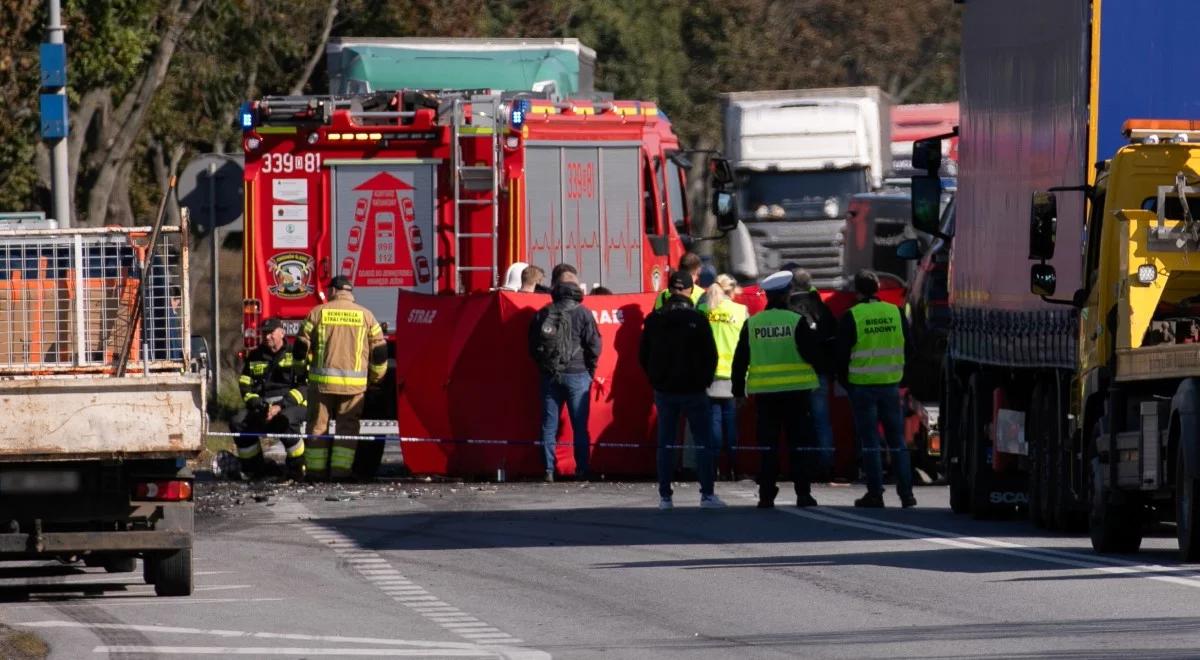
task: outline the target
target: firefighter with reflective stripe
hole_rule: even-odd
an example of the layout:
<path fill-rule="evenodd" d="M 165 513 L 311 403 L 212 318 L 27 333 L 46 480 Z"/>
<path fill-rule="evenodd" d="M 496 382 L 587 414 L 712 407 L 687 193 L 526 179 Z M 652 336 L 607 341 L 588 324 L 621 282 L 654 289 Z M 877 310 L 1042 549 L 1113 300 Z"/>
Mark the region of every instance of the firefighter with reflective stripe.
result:
<path fill-rule="evenodd" d="M 818 387 L 818 376 L 812 365 L 819 357 L 820 345 L 815 329 L 805 319 L 788 308 L 793 276 L 790 271 L 780 271 L 762 280 L 761 287 L 767 298 L 767 309 L 750 317 L 743 327 L 734 357 L 731 375 L 734 395 L 742 399 L 747 393 L 755 396 L 758 445 L 769 448 L 763 454 L 759 477 L 759 508 L 772 508 L 777 493 L 779 431 L 784 431 L 790 451 L 790 469 L 799 508 L 817 504 L 811 493 L 811 482 L 817 460 L 812 451 L 816 436 L 810 411 L 812 394 Z"/>
<path fill-rule="evenodd" d="M 262 476 L 267 468 L 260 440 L 263 434 L 299 434 L 306 415 L 306 401 L 303 392 L 306 376 L 303 365 L 297 363 L 287 349 L 283 324 L 277 319 L 268 319 L 262 326 L 263 342 L 246 356 L 238 381 L 245 407 L 234 416 L 230 423 L 231 430 L 242 435 L 234 439 L 243 474 L 252 477 Z M 289 475 L 299 478 L 303 476 L 305 444 L 302 438 L 295 437 L 281 438 L 286 454 L 286 464 Z"/>
<path fill-rule="evenodd" d="M 912 490 L 912 474 L 909 455 L 904 438 L 904 418 L 899 386 L 904 376 L 906 350 L 909 345 L 907 324 L 899 307 L 878 300 L 879 279 L 872 271 L 864 270 L 855 275 L 854 284 L 859 301 L 842 316 L 836 340 L 840 378 L 847 385 L 853 409 L 855 427 L 867 480 L 867 494 L 854 502 L 857 507 L 883 508 L 883 482 L 879 427 L 882 423 L 887 446 L 892 453 L 892 468 L 896 475 L 898 495 L 904 508 L 917 505 Z"/>
<path fill-rule="evenodd" d="M 307 464 L 309 476 L 319 478 L 327 475 L 337 480 L 351 477 L 357 441 L 315 437 L 328 433 L 331 419 L 337 421 L 336 432 L 338 436 L 359 434 L 367 387 L 384 379 L 387 366 L 387 349 L 383 330 L 369 310 L 355 303 L 350 279 L 338 275 L 329 283 L 330 301 L 311 310 L 302 324 L 294 346 L 294 356 L 308 363 L 308 431 L 310 435 Z"/>

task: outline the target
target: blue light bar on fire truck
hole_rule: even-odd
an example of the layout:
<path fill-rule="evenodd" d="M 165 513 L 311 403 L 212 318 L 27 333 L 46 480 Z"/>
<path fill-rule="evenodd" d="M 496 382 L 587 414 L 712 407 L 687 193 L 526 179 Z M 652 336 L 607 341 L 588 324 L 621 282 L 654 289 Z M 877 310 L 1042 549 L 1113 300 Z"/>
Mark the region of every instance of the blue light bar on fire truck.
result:
<path fill-rule="evenodd" d="M 241 104 L 239 112 L 240 121 L 240 125 L 243 132 L 248 132 L 254 129 L 254 111 L 250 102 L 245 102 Z"/>
<path fill-rule="evenodd" d="M 512 129 L 516 130 L 520 130 L 529 114 L 532 107 L 530 100 L 526 98 L 517 98 L 511 103 L 509 113 L 509 124 Z"/>

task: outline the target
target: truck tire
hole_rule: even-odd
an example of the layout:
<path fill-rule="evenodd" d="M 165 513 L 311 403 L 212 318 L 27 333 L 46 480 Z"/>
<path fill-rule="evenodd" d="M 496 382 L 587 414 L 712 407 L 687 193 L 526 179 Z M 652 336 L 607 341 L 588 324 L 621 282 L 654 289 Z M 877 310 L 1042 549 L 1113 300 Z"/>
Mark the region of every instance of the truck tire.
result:
<path fill-rule="evenodd" d="M 1035 527 L 1042 528 L 1046 527 L 1044 502 L 1045 496 L 1044 482 L 1042 478 L 1043 465 L 1046 458 L 1045 449 L 1048 439 L 1046 431 L 1047 427 L 1042 400 L 1045 395 L 1045 388 L 1040 381 L 1034 387 L 1026 420 L 1026 435 L 1028 442 L 1030 463 L 1028 485 L 1028 518 Z"/>
<path fill-rule="evenodd" d="M 1196 499 L 1200 494 L 1200 480 L 1187 473 L 1183 448 L 1181 443 L 1177 449 L 1175 485 L 1176 523 L 1180 559 L 1185 562 L 1195 562 L 1200 560 L 1200 503 Z"/>
<path fill-rule="evenodd" d="M 1099 554 L 1129 554 L 1137 552 L 1142 541 L 1141 521 L 1135 509 L 1127 504 L 1116 504 L 1108 502 L 1107 493 L 1103 486 L 1103 470 L 1109 469 L 1107 465 L 1102 465 L 1097 457 L 1093 455 L 1091 462 L 1093 487 L 1089 524 L 1089 531 L 1093 549 Z M 1097 420 L 1087 437 L 1092 438 L 1091 446 L 1095 447 L 1105 425 L 1102 420 Z"/>
<path fill-rule="evenodd" d="M 159 596 L 188 596 L 192 594 L 193 588 L 192 550 L 188 548 L 152 555 L 146 562 L 155 564 L 152 569 L 154 579 L 155 593 Z"/>
<path fill-rule="evenodd" d="M 959 514 L 970 513 L 970 494 L 967 486 L 965 469 L 967 465 L 965 440 L 969 435 L 970 408 L 966 397 L 955 396 L 948 392 L 945 396 L 945 411 L 947 416 L 943 421 L 943 429 L 951 432 L 947 441 L 944 432 L 945 469 L 949 490 L 949 502 L 952 512 Z M 951 381 L 947 375 L 945 389 L 949 389 Z M 949 417 L 950 411 L 958 411 L 954 417 Z"/>
<path fill-rule="evenodd" d="M 989 519 L 997 514 L 996 508 L 989 501 L 988 483 L 990 475 L 990 466 L 987 462 L 987 455 L 984 444 L 987 423 L 992 419 L 992 388 L 988 378 L 981 373 L 977 373 L 972 376 L 968 396 L 968 404 L 970 409 L 968 433 L 964 438 L 966 448 L 965 457 L 968 462 L 964 470 L 968 476 L 968 490 L 972 517 L 976 519 Z"/>
<path fill-rule="evenodd" d="M 1031 476 L 1031 480 L 1038 480 L 1041 491 L 1041 500 L 1042 516 L 1045 527 L 1050 530 L 1060 530 L 1062 523 L 1059 492 L 1063 486 L 1061 464 L 1062 453 L 1061 440 L 1054 433 L 1046 437 L 1046 443 L 1039 449 L 1041 460 L 1038 473 Z"/>
<path fill-rule="evenodd" d="M 154 584 L 156 578 L 154 571 L 156 566 L 156 562 L 152 561 L 150 554 L 148 552 L 144 557 L 142 562 L 143 568 L 143 579 L 146 584 Z"/>

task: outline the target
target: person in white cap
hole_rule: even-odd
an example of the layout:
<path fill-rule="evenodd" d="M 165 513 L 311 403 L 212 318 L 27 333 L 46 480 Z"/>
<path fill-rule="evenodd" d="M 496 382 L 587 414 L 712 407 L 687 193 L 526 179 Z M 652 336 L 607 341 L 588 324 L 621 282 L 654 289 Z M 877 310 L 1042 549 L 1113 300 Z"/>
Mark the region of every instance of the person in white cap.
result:
<path fill-rule="evenodd" d="M 811 397 L 820 382 L 812 363 L 819 358 L 821 347 L 816 331 L 803 317 L 789 309 L 789 297 L 792 291 L 793 274 L 789 271 L 779 271 L 761 280 L 761 287 L 767 298 L 766 309 L 750 317 L 743 327 L 734 357 L 731 375 L 734 395 L 740 399 L 751 393 L 755 396 L 757 437 L 758 445 L 767 448 L 763 453 L 759 475 L 759 508 L 772 508 L 777 494 L 778 450 L 780 430 L 786 435 L 790 452 L 789 465 L 799 507 L 815 506 L 818 502 L 811 496 L 811 483 L 816 457 L 809 454 L 816 436 L 811 415 Z"/>
<path fill-rule="evenodd" d="M 522 274 L 529 265 L 524 262 L 515 262 L 507 269 L 504 283 L 499 290 L 516 292 L 522 289 Z"/>

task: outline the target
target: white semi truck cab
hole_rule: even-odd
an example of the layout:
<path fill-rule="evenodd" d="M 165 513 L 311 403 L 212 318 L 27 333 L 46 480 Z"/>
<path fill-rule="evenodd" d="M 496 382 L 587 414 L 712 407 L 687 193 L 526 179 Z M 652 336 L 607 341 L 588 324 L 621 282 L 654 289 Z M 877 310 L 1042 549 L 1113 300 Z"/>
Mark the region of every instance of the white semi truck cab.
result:
<path fill-rule="evenodd" d="M 725 151 L 737 175 L 740 220 L 746 224 L 746 235 L 753 242 L 754 264 L 734 264 L 733 269 L 747 278 L 794 263 L 809 270 L 818 289 L 841 289 L 845 282 L 841 242 L 852 195 L 879 189 L 890 164 L 890 98 L 876 87 L 837 88 L 730 93 L 722 96 Z"/>

